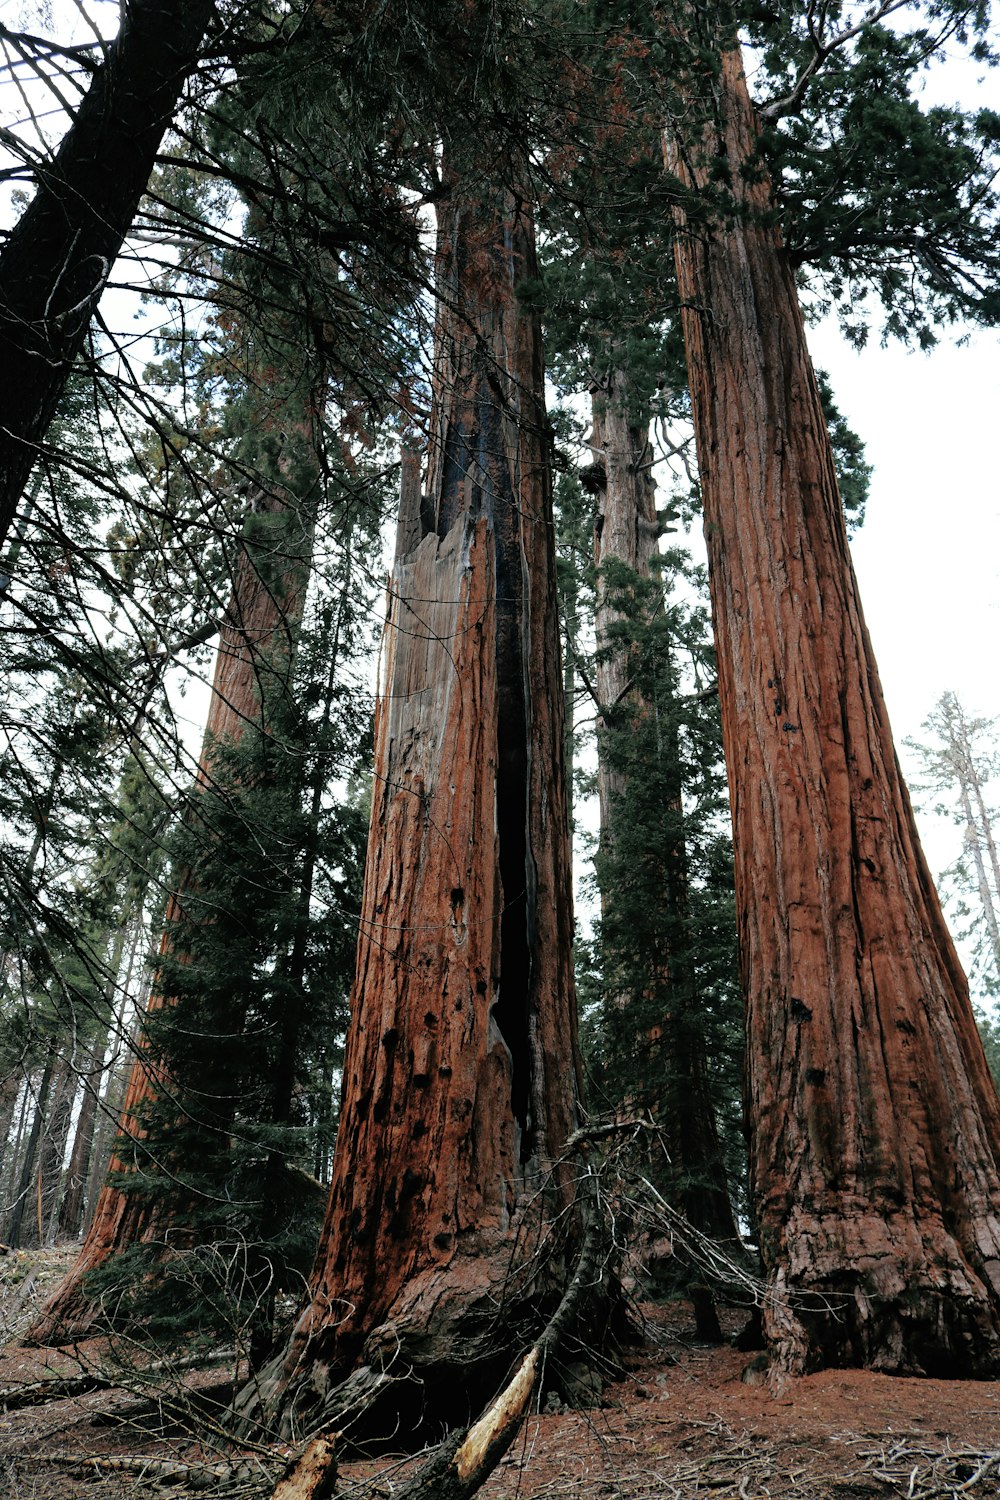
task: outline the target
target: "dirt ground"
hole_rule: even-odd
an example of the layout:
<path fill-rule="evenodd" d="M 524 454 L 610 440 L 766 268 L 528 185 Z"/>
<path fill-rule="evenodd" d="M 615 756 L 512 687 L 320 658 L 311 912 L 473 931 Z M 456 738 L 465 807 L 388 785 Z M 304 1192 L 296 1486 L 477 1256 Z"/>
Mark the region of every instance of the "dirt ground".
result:
<path fill-rule="evenodd" d="M 645 1307 L 647 1341 L 628 1357 L 623 1377 L 608 1383 L 590 1410 L 565 1410 L 550 1396 L 481 1493 L 484 1500 L 543 1500 L 549 1497 L 747 1500 L 863 1500 L 868 1497 L 944 1500 L 1000 1496 L 1000 1383 L 903 1379 L 839 1370 L 788 1382 L 774 1394 L 744 1352 L 696 1343 L 689 1308 L 678 1303 Z M 238 1500 L 267 1494 L 275 1453 L 242 1449 L 235 1470 L 232 1450 L 212 1442 L 212 1398 L 219 1371 L 184 1377 L 188 1397 L 198 1408 L 197 1431 L 156 1383 L 135 1382 L 8 1411 L 2 1396 L 27 1382 L 80 1372 L 107 1358 L 103 1345 L 83 1345 L 72 1355 L 22 1349 L 16 1339 L 72 1256 L 71 1250 L 0 1257 L 0 1328 L 8 1341 L 0 1356 L 0 1495 L 30 1500 L 117 1500 L 199 1493 Z M 384 1458 L 341 1464 L 338 1497 L 388 1497 L 416 1462 Z"/>

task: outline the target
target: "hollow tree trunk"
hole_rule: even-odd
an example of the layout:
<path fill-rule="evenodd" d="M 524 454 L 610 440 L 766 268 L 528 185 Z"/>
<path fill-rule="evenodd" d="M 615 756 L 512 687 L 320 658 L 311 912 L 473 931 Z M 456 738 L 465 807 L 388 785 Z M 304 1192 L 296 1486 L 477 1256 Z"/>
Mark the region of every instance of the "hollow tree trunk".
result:
<path fill-rule="evenodd" d="M 397 553 L 385 639 L 384 685 L 377 713 L 375 789 L 341 1112 L 328 1211 L 306 1306 L 284 1354 L 259 1385 L 265 1407 L 291 1409 L 335 1399 L 338 1383 L 354 1368 L 414 1368 L 422 1376 L 424 1411 L 452 1420 L 504 1369 L 515 1327 L 557 1282 L 557 1268 L 525 1260 L 539 1240 L 523 1231 L 530 1205 L 567 1206 L 573 1194 L 566 1170 L 554 1164 L 575 1120 L 577 1053 L 571 950 L 572 923 L 549 457 L 538 322 L 515 300 L 514 285 L 534 272 L 533 232 L 525 206 L 511 198 L 486 203 L 454 186 L 439 221 L 439 310 L 428 495 L 420 497 L 419 473 L 404 465 Z"/>
<path fill-rule="evenodd" d="M 953 1375 L 994 1374 L 1000 1365 L 1000 1108 L 974 1024 L 967 988 L 922 854 L 897 761 L 852 567 L 833 464 L 795 289 L 774 221 L 772 192 L 756 161 L 757 130 L 738 51 L 730 50 L 712 84 L 701 146 L 672 153 L 676 172 L 696 194 L 676 241 L 676 256 L 704 499 L 725 745 L 733 811 L 741 952 L 748 1006 L 748 1105 L 752 1136 L 752 1180 L 771 1295 L 764 1327 L 777 1362 L 792 1371 L 827 1363 Z M 720 161 L 727 161 L 736 214 L 714 212 L 712 195 Z"/>
<path fill-rule="evenodd" d="M 630 413 L 627 376 L 614 370 L 605 388 L 592 391 L 593 440 L 598 480 L 594 541 L 597 576 L 595 621 L 598 651 L 595 671 L 598 700 L 604 705 L 597 736 L 602 864 L 613 863 L 621 819 L 635 816 L 627 801 L 632 777 L 643 773 L 640 765 L 609 749 L 608 732 L 611 726 L 657 720 L 658 773 L 666 789 L 673 826 L 668 844 L 656 850 L 659 886 L 648 894 L 657 916 L 656 940 L 643 956 L 642 993 L 663 1006 L 649 1036 L 635 1035 L 640 1057 L 637 1091 L 643 1104 L 653 1108 L 666 1134 L 670 1161 L 666 1184 L 685 1215 L 706 1235 L 734 1242 L 739 1238 L 731 1203 L 712 1092 L 691 939 L 688 896 L 689 872 L 683 825 L 681 752 L 673 704 L 655 702 L 635 680 L 635 652 L 614 631 L 628 623 L 607 577 L 608 565 L 621 564 L 642 581 L 653 579 L 658 551 L 658 525 L 648 426 Z M 611 916 L 614 900 L 614 875 L 600 882 L 603 912 Z M 609 1002 L 628 1009 L 635 993 L 612 995 Z M 660 590 L 643 604 L 648 616 L 664 599 Z"/>
<path fill-rule="evenodd" d="M 231 600 L 221 629 L 208 716 L 194 791 L 215 785 L 215 747 L 236 744 L 249 726 L 266 724 L 267 703 L 286 688 L 291 670 L 293 640 L 303 607 L 311 552 L 311 525 L 294 535 L 288 525 L 295 513 L 281 490 L 262 495 L 255 518 L 254 544 L 242 544 L 234 568 Z M 79 1257 L 26 1337 L 38 1343 L 78 1336 L 91 1324 L 96 1312 L 82 1284 L 86 1274 L 126 1247 L 163 1238 L 168 1210 L 107 1181 L 101 1190 Z M 156 1061 L 141 1041 L 130 1072 L 117 1138 L 108 1169 L 109 1177 L 128 1169 L 128 1161 L 143 1150 L 142 1110 L 165 1084 Z M 160 949 L 161 958 L 170 950 L 172 931 L 183 910 L 184 893 L 191 876 L 181 871 L 168 898 Z M 171 1002 L 154 981 L 146 1014 Z"/>

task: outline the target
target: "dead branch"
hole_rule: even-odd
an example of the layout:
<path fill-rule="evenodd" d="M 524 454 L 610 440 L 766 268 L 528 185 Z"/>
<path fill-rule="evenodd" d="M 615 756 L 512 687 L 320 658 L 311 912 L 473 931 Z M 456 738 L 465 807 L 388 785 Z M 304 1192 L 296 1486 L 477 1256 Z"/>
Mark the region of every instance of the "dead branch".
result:
<path fill-rule="evenodd" d="M 575 1272 L 554 1314 L 501 1393 L 471 1427 L 450 1436 L 430 1453 L 413 1477 L 393 1491 L 394 1500 L 469 1500 L 482 1486 L 512 1444 L 527 1415 L 543 1377 L 547 1360 L 556 1354 L 602 1278 L 602 1260 L 605 1238 L 597 1173 L 586 1168 L 578 1198 L 584 1202 L 585 1231 Z M 272 1493 L 271 1500 L 322 1500 L 333 1493 L 332 1489 L 284 1488 L 284 1479 Z M 305 1465 L 308 1449 L 301 1462 L 287 1477 L 290 1481 L 302 1466 L 303 1485 L 309 1482 Z M 332 1440 L 329 1445 L 329 1465 L 333 1464 Z"/>

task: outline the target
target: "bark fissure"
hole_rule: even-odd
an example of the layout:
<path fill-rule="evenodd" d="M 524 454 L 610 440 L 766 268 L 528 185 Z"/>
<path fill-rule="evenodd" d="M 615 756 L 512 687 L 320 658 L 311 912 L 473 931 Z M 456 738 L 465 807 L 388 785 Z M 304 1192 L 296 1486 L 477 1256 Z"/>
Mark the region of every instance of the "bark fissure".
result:
<path fill-rule="evenodd" d="M 420 1399 L 420 1421 L 436 1408 L 451 1413 L 484 1393 L 508 1358 L 514 1325 L 549 1282 L 544 1262 L 518 1270 L 526 1219 L 543 1200 L 569 1206 L 573 1189 L 564 1170 L 545 1188 L 545 1174 L 574 1125 L 576 1053 L 570 947 L 571 913 L 549 467 L 541 399 L 542 371 L 537 320 L 518 309 L 513 289 L 533 257 L 530 222 L 511 200 L 483 203 L 455 182 L 439 221 L 439 310 L 427 493 L 422 497 L 412 459 L 404 456 L 399 528 L 376 722 L 375 785 L 341 1116 L 328 1211 L 306 1307 L 285 1353 L 242 1404 L 282 1409 L 285 1427 L 294 1428 L 300 1406 L 339 1410 L 347 1385 L 399 1399 L 384 1370 L 411 1367 L 435 1378 Z"/>

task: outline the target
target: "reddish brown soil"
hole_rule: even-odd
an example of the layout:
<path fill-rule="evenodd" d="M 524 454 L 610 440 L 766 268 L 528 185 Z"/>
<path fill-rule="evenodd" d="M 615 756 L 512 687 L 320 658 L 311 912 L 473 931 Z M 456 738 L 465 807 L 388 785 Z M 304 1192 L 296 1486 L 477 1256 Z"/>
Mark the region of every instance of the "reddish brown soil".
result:
<path fill-rule="evenodd" d="M 879 1497 L 944 1500 L 1000 1496 L 1000 1382 L 953 1382 L 894 1378 L 853 1371 L 834 1371 L 790 1381 L 773 1394 L 766 1383 L 746 1384 L 743 1377 L 752 1356 L 695 1343 L 686 1306 L 647 1307 L 647 1344 L 628 1358 L 625 1377 L 607 1385 L 600 1405 L 590 1410 L 558 1410 L 536 1415 L 482 1493 L 484 1500 L 545 1500 L 562 1495 L 583 1500 L 712 1497 L 717 1500 L 869 1500 Z M 126 1471 L 96 1470 L 68 1460 L 107 1455 L 214 1462 L 227 1455 L 163 1410 L 163 1401 L 147 1391 L 115 1389 L 0 1414 L 0 1495 L 23 1500 L 135 1500 L 138 1495 L 180 1495 L 177 1487 L 156 1488 L 155 1477 L 131 1465 Z M 339 1497 L 387 1497 L 415 1462 L 384 1459 L 342 1464 Z M 0 1385 L 5 1388 L 68 1368 L 75 1361 L 10 1343 L 0 1356 Z M 230 1497 L 262 1497 L 270 1486 L 256 1457 L 248 1451 L 241 1482 L 212 1484 L 199 1493 Z M 0 1281 L 9 1308 L 28 1263 L 1 1258 Z M 56 1252 L 40 1266 L 41 1296 L 67 1261 Z M 106 1351 L 95 1342 L 79 1348 L 84 1359 L 105 1358 Z M 204 1387 L 219 1377 L 207 1375 L 186 1383 Z M 20 1311 L 18 1325 L 38 1306 Z"/>

